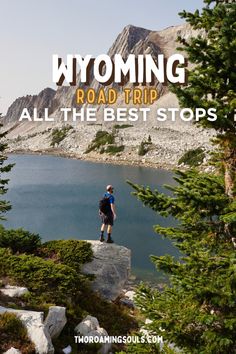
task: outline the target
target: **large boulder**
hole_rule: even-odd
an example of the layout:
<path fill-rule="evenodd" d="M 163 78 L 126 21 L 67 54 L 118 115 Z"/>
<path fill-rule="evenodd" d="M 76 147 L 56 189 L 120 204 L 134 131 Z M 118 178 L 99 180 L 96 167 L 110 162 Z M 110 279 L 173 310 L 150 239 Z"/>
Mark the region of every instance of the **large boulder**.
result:
<path fill-rule="evenodd" d="M 22 310 L 14 310 L 16 309 L 1 307 L 0 305 L 0 314 L 7 313 L 12 313 L 16 315 L 23 323 L 27 330 L 28 336 L 31 341 L 35 346 L 36 354 L 54 354 L 54 350 L 49 333 L 45 327 L 43 321 L 44 316 L 43 312 L 30 311 Z"/>
<path fill-rule="evenodd" d="M 72 353 L 72 347 L 69 345 L 63 349 L 62 348 L 62 352 L 65 354 L 69 354 Z"/>
<path fill-rule="evenodd" d="M 99 241 L 88 240 L 87 242 L 91 243 L 92 248 L 94 257 L 91 263 L 87 263 L 83 266 L 82 271 L 86 274 L 91 274 L 95 275 L 95 279 L 92 283 L 93 290 L 98 292 L 101 296 L 108 300 L 113 301 L 121 294 L 126 282 L 129 278 L 131 266 L 131 251 L 127 248 L 123 246 L 112 244 L 103 243 Z"/>
<path fill-rule="evenodd" d="M 97 329 L 99 327 L 99 323 L 96 317 L 95 317 L 88 315 L 86 318 L 75 327 L 75 331 L 77 334 L 81 334 L 85 336 L 92 331 Z"/>
<path fill-rule="evenodd" d="M 5 287 L 0 289 L 0 291 L 1 293 L 10 297 L 20 297 L 28 293 L 28 289 L 25 287 L 20 287 L 16 286 L 6 285 Z"/>
<path fill-rule="evenodd" d="M 135 296 L 135 291 L 131 290 L 125 292 L 124 297 L 121 298 L 119 302 L 124 305 L 130 308 L 135 308 L 134 300 Z"/>
<path fill-rule="evenodd" d="M 21 352 L 17 349 L 16 349 L 13 347 L 12 347 L 3 354 L 21 354 Z"/>
<path fill-rule="evenodd" d="M 83 321 L 78 324 L 75 328 L 75 332 L 77 336 L 82 336 L 92 338 L 101 338 L 108 337 L 108 333 L 107 332 L 104 328 L 100 327 L 97 318 L 96 318 L 89 315 L 83 319 Z M 101 348 L 98 350 L 98 354 L 107 354 L 109 353 L 111 348 L 111 344 L 109 343 L 104 342 L 103 345 L 101 342 Z"/>
<path fill-rule="evenodd" d="M 135 291 L 131 290 L 127 290 L 129 291 L 125 292 L 125 298 L 126 296 L 129 300 L 134 301 L 135 295 L 136 295 Z"/>
<path fill-rule="evenodd" d="M 50 335 L 51 339 L 57 338 L 60 334 L 64 327 L 67 321 L 66 316 L 66 309 L 65 307 L 55 306 L 50 306 L 49 311 L 44 323 L 45 327 Z"/>

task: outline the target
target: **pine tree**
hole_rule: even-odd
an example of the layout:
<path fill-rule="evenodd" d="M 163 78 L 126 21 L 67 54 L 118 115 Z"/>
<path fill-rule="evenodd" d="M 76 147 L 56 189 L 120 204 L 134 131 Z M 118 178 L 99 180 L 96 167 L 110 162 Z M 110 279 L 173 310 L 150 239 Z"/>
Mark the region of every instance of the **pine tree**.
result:
<path fill-rule="evenodd" d="M 172 196 L 132 184 L 136 195 L 144 204 L 163 216 L 171 216 L 178 221 L 178 227 L 167 227 L 155 226 L 155 231 L 159 234 L 171 239 L 184 256 L 178 260 L 168 255 L 158 257 L 154 256 L 150 257 L 159 270 L 163 271 L 170 276 L 171 285 L 165 287 L 164 291 L 154 290 L 144 285 L 138 290 L 137 304 L 146 317 L 153 321 L 147 328 L 157 335 L 163 334 L 165 340 L 175 344 L 187 353 L 236 353 L 235 335 L 236 327 L 236 284 L 235 251 L 229 238 L 225 233 L 225 223 L 223 219 L 231 205 L 230 199 L 224 192 L 224 181 L 223 176 L 211 175 L 191 170 L 186 172 L 177 171 L 175 179 L 178 185 L 168 188 L 172 191 Z M 166 332 L 160 333 L 159 328 L 163 328 Z"/>
<path fill-rule="evenodd" d="M 186 41 L 182 39 L 183 49 L 187 52 L 189 59 L 196 66 L 189 73 L 189 86 L 172 88 L 179 98 L 181 106 L 193 108 L 202 107 L 206 109 L 214 106 L 217 110 L 218 121 L 211 122 L 204 118 L 198 123 L 205 128 L 213 128 L 217 131 L 218 163 L 222 168 L 213 174 L 201 173 L 195 169 L 186 172 L 176 171 L 175 186 L 167 187 L 172 192 L 166 194 L 130 183 L 135 190 L 134 194 L 147 206 L 164 217 L 171 216 L 178 221 L 176 227 L 155 226 L 155 232 L 170 239 L 182 253 L 181 259 L 177 259 L 169 255 L 150 257 L 158 269 L 165 272 L 169 278 L 169 283 L 162 292 L 142 284 L 139 289 L 136 301 L 143 314 L 153 322 L 145 326 L 151 333 L 160 335 L 160 328 L 165 330 L 162 334 L 167 343 L 173 343 L 185 353 L 208 354 L 236 353 L 236 263 L 235 250 L 230 239 L 236 235 L 235 169 L 236 165 L 236 126 L 234 120 L 234 112 L 236 104 L 235 81 L 236 39 L 236 6 L 235 2 L 205 0 L 206 5 L 201 14 L 198 10 L 193 14 L 183 12 L 182 15 L 195 29 L 202 30 L 199 36 Z"/>
<path fill-rule="evenodd" d="M 215 108 L 217 112 L 217 121 L 210 121 L 205 117 L 200 119 L 199 125 L 208 128 L 212 128 L 216 130 L 217 134 L 216 142 L 221 152 L 221 160 L 225 174 L 225 184 L 226 192 L 231 198 L 235 198 L 236 194 L 236 128 L 236 121 L 234 118 L 236 107 L 236 93 L 235 89 L 236 77 L 236 5 L 235 1 L 227 1 L 203 0 L 207 5 L 201 13 L 197 10 L 194 14 L 184 11 L 180 14 L 194 29 L 199 31 L 199 35 L 189 40 L 179 37 L 179 41 L 184 45 L 180 49 L 187 53 L 188 60 L 195 65 L 194 69 L 188 71 L 188 85 L 185 87 L 172 86 L 172 90 L 177 94 L 181 106 L 194 109 L 201 107 L 206 109 Z"/>
<path fill-rule="evenodd" d="M 15 164 L 6 164 L 7 157 L 5 153 L 6 147 L 7 149 L 7 145 L 4 141 L 5 136 L 6 137 L 7 132 L 0 132 L 0 195 L 3 196 L 7 191 L 7 185 L 9 181 L 9 179 L 4 178 L 5 173 L 7 173 L 11 170 L 14 165 Z M 9 202 L 1 198 L 0 201 L 0 220 L 5 220 L 4 214 L 11 209 L 11 206 Z M 2 123 L 1 125 L 0 123 L 0 130 L 3 126 Z"/>

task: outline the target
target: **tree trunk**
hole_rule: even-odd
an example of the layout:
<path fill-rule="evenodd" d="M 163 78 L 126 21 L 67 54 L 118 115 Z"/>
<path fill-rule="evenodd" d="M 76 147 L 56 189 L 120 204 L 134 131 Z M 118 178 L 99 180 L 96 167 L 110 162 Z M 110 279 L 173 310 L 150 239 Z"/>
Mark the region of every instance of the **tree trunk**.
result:
<path fill-rule="evenodd" d="M 235 186 L 236 182 L 236 149 L 233 145 L 235 144 L 234 137 L 231 141 L 231 139 L 227 140 L 225 145 L 224 146 L 224 158 L 223 160 L 224 170 L 225 192 L 232 201 L 236 198 L 235 190 L 236 190 Z M 226 223 L 224 227 L 226 235 L 231 239 L 234 246 L 235 249 L 236 247 L 236 236 L 233 231 L 232 229 L 232 225 L 228 223 Z"/>
<path fill-rule="evenodd" d="M 234 199 L 235 197 L 234 187 L 235 183 L 235 173 L 236 167 L 235 167 L 230 164 L 224 163 L 224 167 L 225 171 L 224 175 L 225 183 L 225 193 L 228 195 L 230 199 Z"/>
<path fill-rule="evenodd" d="M 225 179 L 225 192 L 229 197 L 231 199 L 235 199 L 236 197 L 236 190 L 235 186 L 236 182 L 236 138 L 235 134 L 229 134 L 226 139 L 224 139 L 220 145 L 222 146 L 223 152 L 224 179 Z"/>

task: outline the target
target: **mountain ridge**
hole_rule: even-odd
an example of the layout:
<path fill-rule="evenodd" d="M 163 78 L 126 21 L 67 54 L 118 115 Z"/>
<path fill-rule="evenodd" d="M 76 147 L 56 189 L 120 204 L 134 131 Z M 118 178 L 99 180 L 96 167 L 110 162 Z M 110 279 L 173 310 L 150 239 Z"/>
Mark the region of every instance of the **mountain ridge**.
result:
<path fill-rule="evenodd" d="M 92 159 L 98 161 L 111 161 L 115 163 L 147 164 L 177 167 L 179 158 L 187 151 L 201 147 L 206 151 L 212 150 L 209 140 L 212 135 L 211 131 L 203 132 L 192 123 L 181 121 L 178 116 L 174 124 L 169 118 L 166 122 L 156 122 L 156 110 L 161 107 L 166 108 L 172 107 L 179 108 L 178 100 L 174 94 L 169 92 L 168 88 L 155 81 L 154 87 L 159 91 L 159 99 L 150 106 L 150 119 L 146 122 L 140 121 L 130 124 L 124 129 L 115 128 L 114 147 L 110 149 L 117 152 L 112 155 L 106 152 L 106 146 L 102 154 L 97 150 L 87 153 L 88 147 L 96 137 L 97 131 L 102 130 L 112 135 L 117 122 L 109 123 L 103 123 L 103 109 L 106 105 L 100 105 L 97 110 L 97 122 L 89 125 L 85 122 L 68 123 L 72 126 L 67 130 L 62 139 L 56 146 L 52 146 L 53 129 L 62 129 L 67 123 L 63 122 L 61 108 L 65 107 L 74 108 L 80 110 L 83 106 L 77 106 L 75 97 L 77 86 L 66 86 L 58 87 L 56 91 L 51 89 L 43 90 L 39 95 L 19 98 L 9 107 L 7 115 L 3 118 L 6 128 L 9 132 L 8 137 L 9 151 L 28 151 L 60 154 L 85 159 Z M 108 51 L 108 55 L 113 58 L 115 54 L 121 54 L 124 59 L 130 54 L 151 54 L 154 58 L 159 54 L 163 54 L 167 57 L 178 52 L 177 48 L 181 45 L 176 41 L 179 36 L 188 39 L 202 33 L 191 29 L 190 24 L 182 24 L 177 26 L 171 26 L 159 31 L 155 31 L 132 25 L 128 25 L 120 32 Z M 32 111 L 33 107 L 39 108 L 40 115 L 44 107 L 48 107 L 54 122 L 19 122 L 20 111 L 24 105 Z M 123 90 L 118 84 L 114 83 L 106 87 L 99 84 L 92 76 L 89 87 L 97 91 L 102 87 L 106 93 L 110 86 L 114 88 L 119 92 L 117 103 L 112 106 L 115 110 L 120 107 L 133 107 L 125 104 Z M 144 156 L 140 156 L 138 152 L 141 144 L 150 136 L 152 142 Z M 80 72 L 77 76 L 78 87 L 86 89 L 86 85 L 80 82 Z M 133 87 L 128 82 L 125 87 Z M 85 104 L 84 108 L 92 105 Z"/>

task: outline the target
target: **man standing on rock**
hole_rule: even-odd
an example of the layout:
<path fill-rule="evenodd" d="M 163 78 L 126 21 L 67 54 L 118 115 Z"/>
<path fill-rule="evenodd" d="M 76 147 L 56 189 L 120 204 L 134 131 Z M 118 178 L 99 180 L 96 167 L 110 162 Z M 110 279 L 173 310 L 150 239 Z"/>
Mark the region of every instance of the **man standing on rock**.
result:
<path fill-rule="evenodd" d="M 103 198 L 99 203 L 99 212 L 101 217 L 102 223 L 101 229 L 100 240 L 102 243 L 104 240 L 104 233 L 106 226 L 107 228 L 107 243 L 112 243 L 114 242 L 111 237 L 113 223 L 116 218 L 115 205 L 114 203 L 115 201 L 113 194 L 114 189 L 112 185 L 108 185 L 106 188 L 106 193 L 105 193 Z"/>

